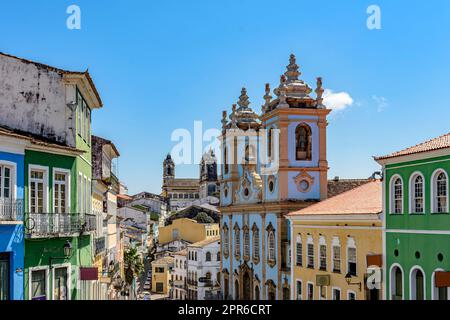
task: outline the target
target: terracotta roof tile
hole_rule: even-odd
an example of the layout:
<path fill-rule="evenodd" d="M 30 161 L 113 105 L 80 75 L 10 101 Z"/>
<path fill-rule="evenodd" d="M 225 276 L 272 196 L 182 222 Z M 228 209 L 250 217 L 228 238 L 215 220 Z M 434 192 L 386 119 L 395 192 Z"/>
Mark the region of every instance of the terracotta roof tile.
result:
<path fill-rule="evenodd" d="M 382 212 L 382 184 L 378 179 L 370 182 L 315 204 L 301 210 L 290 213 L 288 216 L 307 215 L 311 214 L 324 215 L 336 215 L 359 214 L 377 214 Z"/>
<path fill-rule="evenodd" d="M 384 156 L 376 157 L 375 156 L 375 160 L 380 160 L 407 155 L 424 152 L 436 150 L 446 148 L 450 148 L 450 133 L 448 133 L 443 135 L 416 145 L 397 152 L 392 153 Z"/>
<path fill-rule="evenodd" d="M 220 241 L 220 236 L 216 236 L 214 237 L 205 239 L 198 242 L 194 243 L 188 246 L 191 247 L 203 247 L 217 241 Z"/>

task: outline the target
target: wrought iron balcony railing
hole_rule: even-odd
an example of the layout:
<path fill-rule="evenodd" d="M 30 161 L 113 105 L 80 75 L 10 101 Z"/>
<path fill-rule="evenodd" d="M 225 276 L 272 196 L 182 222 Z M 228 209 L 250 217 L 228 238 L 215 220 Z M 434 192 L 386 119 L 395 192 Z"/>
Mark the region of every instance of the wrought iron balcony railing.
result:
<path fill-rule="evenodd" d="M 94 242 L 95 246 L 95 254 L 98 255 L 104 252 L 105 252 L 106 248 L 106 239 L 103 235 L 103 237 L 96 238 Z"/>
<path fill-rule="evenodd" d="M 22 199 L 16 200 L 0 198 L 0 221 L 4 222 L 5 221 L 23 221 L 23 201 Z"/>
<path fill-rule="evenodd" d="M 55 237 L 70 236 L 76 234 L 95 231 L 96 227 L 96 216 L 92 214 L 66 213 L 27 213 L 25 216 L 25 227 L 27 235 L 31 237 Z"/>

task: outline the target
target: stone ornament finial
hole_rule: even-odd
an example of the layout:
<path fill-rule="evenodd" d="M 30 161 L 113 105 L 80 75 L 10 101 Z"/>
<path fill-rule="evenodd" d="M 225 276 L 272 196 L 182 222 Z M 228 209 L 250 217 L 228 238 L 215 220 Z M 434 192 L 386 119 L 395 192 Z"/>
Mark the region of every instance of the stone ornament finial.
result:
<path fill-rule="evenodd" d="M 294 54 L 292 54 L 290 55 L 289 64 L 286 66 L 287 70 L 285 73 L 286 77 L 289 82 L 293 81 L 298 80 L 298 78 L 301 73 L 301 72 L 297 71 L 299 70 L 299 66 L 296 63 L 296 58 Z"/>
<path fill-rule="evenodd" d="M 247 91 L 245 87 L 243 87 L 241 91 L 241 95 L 239 97 L 239 101 L 237 103 L 240 107 L 241 108 L 247 108 L 250 104 L 249 98 L 247 94 Z"/>
<path fill-rule="evenodd" d="M 272 97 L 270 93 L 270 85 L 271 84 L 267 83 L 265 85 L 265 93 L 264 97 L 265 103 L 262 107 L 262 114 L 266 113 L 266 112 L 268 109 L 270 103 L 272 99 Z"/>
<path fill-rule="evenodd" d="M 323 94 L 324 90 L 322 86 L 322 77 L 317 77 L 316 87 L 315 91 L 316 95 L 316 99 L 317 105 L 318 107 L 323 106 L 322 101 L 323 103 Z"/>
<path fill-rule="evenodd" d="M 233 104 L 232 107 L 232 112 L 230 116 L 231 120 L 231 127 L 235 128 L 237 127 L 236 110 L 236 104 Z"/>
<path fill-rule="evenodd" d="M 285 75 L 282 75 L 280 78 L 280 85 L 278 89 L 279 101 L 278 107 L 281 108 L 288 108 L 289 106 L 286 101 L 287 96 L 286 95 L 286 87 L 285 82 L 286 84 L 286 79 Z"/>
<path fill-rule="evenodd" d="M 225 109 L 222 113 L 222 128 L 225 128 L 227 124 L 227 112 Z"/>

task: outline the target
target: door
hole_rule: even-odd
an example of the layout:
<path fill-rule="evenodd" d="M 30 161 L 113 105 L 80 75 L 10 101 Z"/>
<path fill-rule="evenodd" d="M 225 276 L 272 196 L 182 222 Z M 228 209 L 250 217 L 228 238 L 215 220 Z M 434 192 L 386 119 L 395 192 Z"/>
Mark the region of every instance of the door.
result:
<path fill-rule="evenodd" d="M 9 253 L 0 253 L 0 301 L 3 300 L 9 300 L 10 298 L 10 257 Z"/>
<path fill-rule="evenodd" d="M 11 169 L 8 167 L 0 165 L 0 220 L 3 218 L 7 220 L 11 219 L 13 215 L 13 205 L 11 201 L 12 200 L 11 193 L 12 190 L 11 185 Z"/>
<path fill-rule="evenodd" d="M 66 266 L 61 268 L 55 268 L 54 273 L 54 295 L 53 299 L 56 300 L 68 300 L 68 274 Z"/>
<path fill-rule="evenodd" d="M 250 300 L 251 298 L 251 290 L 250 277 L 247 271 L 243 276 L 243 299 L 246 300 Z"/>

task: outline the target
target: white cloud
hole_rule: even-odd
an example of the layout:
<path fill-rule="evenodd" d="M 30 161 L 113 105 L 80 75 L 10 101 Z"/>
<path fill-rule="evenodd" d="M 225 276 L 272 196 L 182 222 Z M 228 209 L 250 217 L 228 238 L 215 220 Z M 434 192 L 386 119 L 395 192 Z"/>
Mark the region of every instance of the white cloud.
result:
<path fill-rule="evenodd" d="M 372 98 L 375 102 L 377 107 L 377 111 L 380 112 L 384 111 L 384 109 L 388 107 L 389 104 L 386 98 L 385 97 L 373 95 Z"/>
<path fill-rule="evenodd" d="M 340 111 L 352 105 L 354 101 L 352 97 L 346 92 L 333 92 L 333 91 L 329 89 L 325 89 L 323 96 L 324 99 L 323 102 L 326 107 L 335 111 Z"/>

